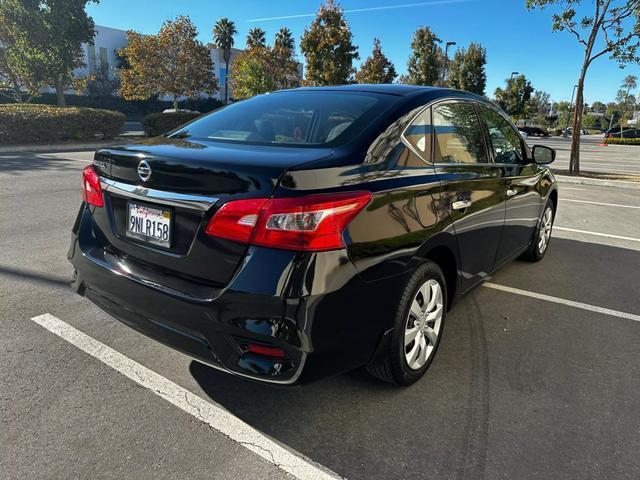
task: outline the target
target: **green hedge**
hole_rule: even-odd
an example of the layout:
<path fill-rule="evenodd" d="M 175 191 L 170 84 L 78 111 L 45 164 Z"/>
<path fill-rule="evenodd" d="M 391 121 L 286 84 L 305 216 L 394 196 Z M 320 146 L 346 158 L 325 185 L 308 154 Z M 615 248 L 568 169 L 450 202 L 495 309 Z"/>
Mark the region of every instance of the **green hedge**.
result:
<path fill-rule="evenodd" d="M 611 138 L 606 138 L 604 141 L 605 144 L 616 145 L 636 145 L 640 146 L 640 138 L 617 138 L 613 137 Z"/>
<path fill-rule="evenodd" d="M 153 113 L 145 116 L 141 119 L 141 123 L 146 135 L 151 136 L 157 136 L 172 130 L 202 115 L 200 112 L 170 112 L 168 113 Z"/>
<path fill-rule="evenodd" d="M 118 111 L 124 113 L 129 121 L 138 121 L 145 115 L 156 112 L 161 112 L 167 109 L 173 108 L 173 102 L 158 100 L 156 96 L 146 100 L 126 100 L 118 96 L 97 96 L 66 94 L 65 98 L 68 106 L 82 107 L 104 109 Z M 201 98 L 188 99 L 178 102 L 178 108 L 181 109 L 199 111 L 205 113 L 216 109 L 223 105 L 221 101 L 213 98 Z M 32 100 L 31 104 L 41 104 L 57 106 L 57 97 L 55 93 L 44 93 Z M 13 101 L 0 95 L 0 104 L 13 104 Z"/>
<path fill-rule="evenodd" d="M 16 104 L 0 105 L 0 144 L 16 144 L 47 143 L 65 140 L 75 140 L 105 138 L 112 138 L 119 134 L 125 121 L 125 117 L 122 113 L 99 109 L 66 107 L 65 108 L 33 104 L 20 105 Z"/>

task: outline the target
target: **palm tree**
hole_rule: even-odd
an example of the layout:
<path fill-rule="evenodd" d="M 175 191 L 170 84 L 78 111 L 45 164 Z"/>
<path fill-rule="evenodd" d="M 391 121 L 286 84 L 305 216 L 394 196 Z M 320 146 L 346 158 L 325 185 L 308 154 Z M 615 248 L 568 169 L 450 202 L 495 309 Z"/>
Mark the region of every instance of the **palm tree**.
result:
<path fill-rule="evenodd" d="M 228 87 L 229 65 L 231 53 L 231 49 L 234 43 L 234 36 L 237 32 L 234 22 L 225 17 L 218 20 L 213 29 L 213 40 L 216 47 L 223 50 L 223 57 L 226 66 L 224 82 L 225 86 L 225 103 L 228 103 L 229 99 L 228 92 Z"/>
<path fill-rule="evenodd" d="M 266 47 L 265 31 L 258 27 L 249 30 L 246 40 L 246 48 L 250 49 L 258 47 Z"/>
<path fill-rule="evenodd" d="M 293 52 L 295 44 L 291 31 L 286 27 L 282 27 L 275 35 L 274 49 L 279 50 L 285 52 Z"/>

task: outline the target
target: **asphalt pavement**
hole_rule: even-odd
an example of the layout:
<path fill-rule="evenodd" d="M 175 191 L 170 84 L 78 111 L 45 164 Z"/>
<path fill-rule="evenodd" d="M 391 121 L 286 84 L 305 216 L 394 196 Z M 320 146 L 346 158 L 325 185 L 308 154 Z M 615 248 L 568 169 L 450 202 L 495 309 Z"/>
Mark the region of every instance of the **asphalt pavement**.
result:
<path fill-rule="evenodd" d="M 281 388 L 250 382 L 215 371 L 127 329 L 69 290 L 67 282 L 73 270 L 66 259 L 71 227 L 80 203 L 80 169 L 90 161 L 92 152 L 0 154 L 0 478 L 202 478 L 227 479 L 325 478 L 315 470 L 294 470 L 273 455 L 273 443 L 290 453 L 290 459 L 352 479 L 435 478 L 454 479 L 635 479 L 640 477 L 640 360 L 640 193 L 636 190 L 561 184 L 560 206 L 548 257 L 538 264 L 515 261 L 460 301 L 448 315 L 441 348 L 424 380 L 403 390 L 380 383 L 357 371 L 299 388 Z M 184 404 L 147 381 L 128 374 L 133 367 L 147 369 L 186 398 Z M 61 337 L 30 319 L 47 314 L 85 335 Z M 247 425 L 259 432 L 254 443 L 238 440 L 240 435 L 220 421 L 220 412 L 227 412 L 229 425 Z M 120 354 L 118 366 L 104 363 Z M 188 406 L 199 401 L 196 411 Z"/>
<path fill-rule="evenodd" d="M 632 176 L 640 176 L 640 146 L 614 145 L 602 146 L 603 134 L 581 136 L 580 163 L 581 171 L 602 174 L 612 174 Z M 557 153 L 556 161 L 551 165 L 554 170 L 568 171 L 571 147 L 571 138 L 557 137 L 529 137 L 526 142 L 531 146 L 538 144 L 545 145 L 555 149 Z"/>

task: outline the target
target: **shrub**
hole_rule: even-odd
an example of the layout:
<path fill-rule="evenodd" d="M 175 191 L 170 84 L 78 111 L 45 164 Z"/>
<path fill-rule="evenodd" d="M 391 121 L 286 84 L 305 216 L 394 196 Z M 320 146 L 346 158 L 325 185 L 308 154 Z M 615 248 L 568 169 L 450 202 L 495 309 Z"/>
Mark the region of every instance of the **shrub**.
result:
<path fill-rule="evenodd" d="M 617 138 L 613 137 L 611 138 L 606 138 L 604 141 L 605 144 L 614 145 L 636 145 L 640 146 L 640 138 Z"/>
<path fill-rule="evenodd" d="M 81 95 L 66 94 L 65 98 L 68 106 L 95 108 L 119 111 L 125 114 L 128 121 L 137 121 L 147 114 L 161 111 L 174 107 L 171 101 L 158 100 L 156 96 L 146 100 L 125 100 L 121 97 L 109 95 L 103 96 Z M 196 98 L 189 98 L 178 102 L 178 108 L 199 111 L 205 113 L 216 109 L 223 105 L 222 102 L 214 98 L 200 97 Z M 55 93 L 44 93 L 32 100 L 31 104 L 41 104 L 57 106 L 57 97 Z M 13 101 L 0 96 L 0 104 L 8 103 L 13 104 Z"/>
<path fill-rule="evenodd" d="M 157 136 L 172 130 L 202 115 L 200 112 L 170 112 L 168 113 L 152 113 L 143 117 L 141 123 L 146 135 L 151 136 Z"/>
<path fill-rule="evenodd" d="M 61 107 L 33 104 L 6 104 L 0 106 L 0 144 L 41 143 L 48 143 L 63 140 L 95 139 L 97 135 L 104 138 L 111 138 L 119 134 L 125 121 L 125 116 L 121 113 L 112 111 L 88 108 Z"/>

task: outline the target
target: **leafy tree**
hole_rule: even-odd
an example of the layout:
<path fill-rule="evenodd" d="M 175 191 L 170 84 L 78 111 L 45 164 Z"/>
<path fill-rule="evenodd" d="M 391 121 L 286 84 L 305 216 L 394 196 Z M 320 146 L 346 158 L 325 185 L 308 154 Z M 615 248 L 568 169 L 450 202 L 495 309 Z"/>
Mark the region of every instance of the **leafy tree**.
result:
<path fill-rule="evenodd" d="M 467 49 L 461 48 L 456 51 L 453 59 L 450 65 L 449 70 L 447 83 L 449 87 L 467 91 L 481 95 L 485 95 L 486 83 L 486 72 L 485 67 L 487 62 L 486 57 L 486 49 L 481 45 L 477 43 L 471 43 Z"/>
<path fill-rule="evenodd" d="M 438 84 L 440 79 L 440 73 L 443 66 L 443 54 L 442 50 L 438 45 L 442 41 L 428 26 L 418 28 L 415 32 L 411 43 L 412 53 L 408 62 L 408 71 L 409 83 L 417 85 L 425 85 L 430 86 Z"/>
<path fill-rule="evenodd" d="M 40 63 L 37 61 L 38 55 L 25 54 L 24 49 L 15 49 L 10 46 L 0 46 L 0 95 L 13 100 L 17 103 L 27 103 L 40 93 L 38 91 L 46 86 L 46 77 Z M 11 93 L 3 93 L 6 91 Z"/>
<path fill-rule="evenodd" d="M 620 89 L 617 94 L 616 101 L 617 101 L 619 110 L 626 119 L 628 121 L 633 113 L 637 104 L 637 97 L 634 95 L 637 88 L 637 77 L 633 75 L 628 75 L 623 81 Z M 623 123 L 621 120 L 620 128 L 621 132 L 623 129 Z"/>
<path fill-rule="evenodd" d="M 607 107 L 605 113 L 605 119 L 608 119 L 609 124 L 608 127 L 609 129 L 613 127 L 617 122 L 622 120 L 623 115 L 622 111 L 617 103 L 612 102 L 607 104 Z"/>
<path fill-rule="evenodd" d="M 225 90 L 225 103 L 228 103 L 229 99 L 228 90 L 229 65 L 231 54 L 231 49 L 234 43 L 234 36 L 237 32 L 234 22 L 231 21 L 227 18 L 220 18 L 213 28 L 213 37 L 216 47 L 223 50 L 223 58 L 225 62 L 226 72 L 224 80 Z"/>
<path fill-rule="evenodd" d="M 268 92 L 276 89 L 276 83 L 274 80 L 275 72 L 268 56 L 265 55 L 266 48 L 261 49 L 253 48 L 244 51 L 235 58 L 231 68 L 231 84 L 234 98 L 243 99 Z"/>
<path fill-rule="evenodd" d="M 83 66 L 82 43 L 92 43 L 95 32 L 93 20 L 87 14 L 85 10 L 87 4 L 98 0 L 43 0 L 39 1 L 15 0 L 1 0 L 0 5 L 0 42 L 3 46 L 2 75 L 14 88 L 21 83 L 30 95 L 45 83 L 55 87 L 60 106 L 65 106 L 64 89 L 73 83 L 73 69 Z M 15 95 L 19 101 L 20 95 Z"/>
<path fill-rule="evenodd" d="M 528 102 L 525 108 L 526 112 L 526 116 L 536 124 L 539 125 L 549 126 L 549 119 L 551 106 L 549 93 L 541 90 L 536 90 Z"/>
<path fill-rule="evenodd" d="M 591 111 L 598 113 L 604 113 L 607 107 L 607 105 L 602 102 L 598 101 L 596 101 L 591 104 Z"/>
<path fill-rule="evenodd" d="M 557 125 L 565 126 L 568 122 L 570 118 L 573 111 L 573 106 L 570 102 L 566 101 L 562 101 L 560 102 L 554 103 L 552 109 L 555 113 L 557 117 Z"/>
<path fill-rule="evenodd" d="M 496 101 L 501 108 L 511 116 L 516 119 L 521 118 L 526 115 L 527 106 L 534 90 L 529 80 L 528 81 L 524 75 L 520 75 L 506 80 L 506 89 L 497 88 L 494 95 Z"/>
<path fill-rule="evenodd" d="M 197 29 L 188 17 L 181 16 L 173 20 L 165 21 L 157 35 L 144 35 L 134 32 L 127 32 L 128 44 L 121 52 L 130 67 L 120 71 L 121 88 L 119 93 L 126 99 L 146 99 L 154 95 L 170 95 L 173 99 L 173 106 L 177 110 L 177 99 L 181 96 L 194 96 L 201 92 L 212 94 L 217 90 L 217 80 L 213 71 L 213 65 L 208 48 L 197 40 Z"/>
<path fill-rule="evenodd" d="M 565 31 L 571 33 L 582 46 L 584 50 L 584 56 L 578 82 L 576 97 L 576 105 L 573 122 L 573 132 L 569 171 L 574 174 L 580 174 L 580 130 L 582 123 L 585 79 L 589 68 L 594 61 L 605 54 L 621 64 L 640 61 L 638 50 L 640 46 L 640 0 L 592 0 L 593 13 L 580 19 L 576 10 L 582 3 L 582 0 L 526 0 L 526 4 L 529 9 L 536 8 L 555 7 L 555 12 L 552 18 L 552 31 Z"/>
<path fill-rule="evenodd" d="M 258 27 L 249 30 L 246 40 L 246 49 L 259 48 L 264 48 L 266 45 L 266 37 L 265 39 L 266 32 L 262 29 Z"/>
<path fill-rule="evenodd" d="M 353 37 L 348 24 L 345 19 L 343 9 L 333 0 L 327 0 L 319 9 L 314 20 L 309 27 L 305 29 L 300 46 L 306 61 L 306 83 L 310 85 L 334 85 L 347 83 L 354 72 L 353 61 L 359 59 L 358 48 L 353 42 Z"/>
<path fill-rule="evenodd" d="M 274 47 L 270 53 L 274 69 L 274 83 L 277 89 L 284 88 L 291 88 L 299 86 L 298 65 L 295 54 L 295 42 L 289 29 L 283 27 L 275 34 Z"/>
<path fill-rule="evenodd" d="M 360 69 L 356 72 L 355 77 L 357 82 L 363 84 L 371 84 L 392 83 L 394 79 L 397 75 L 393 63 L 386 57 L 382 51 L 379 38 L 375 38 L 372 55 L 365 60 Z"/>
<path fill-rule="evenodd" d="M 407 84 L 405 85 L 411 84 L 411 80 L 407 74 L 401 74 L 397 79 L 395 83 L 400 84 Z"/>
<path fill-rule="evenodd" d="M 95 64 L 96 66 L 95 73 L 91 75 L 87 78 L 86 91 L 87 94 L 94 97 L 101 97 L 110 96 L 117 92 L 120 87 L 120 82 L 118 76 L 112 74 L 110 66 L 105 62 L 100 61 L 96 59 Z"/>

